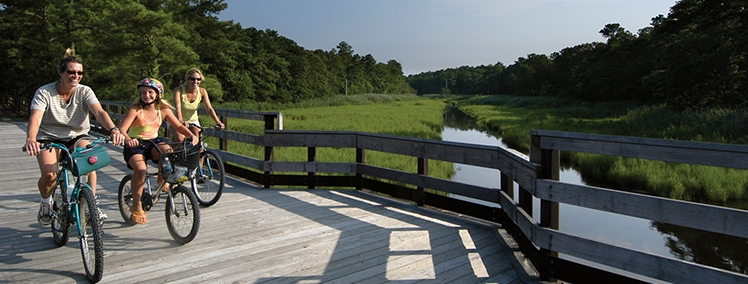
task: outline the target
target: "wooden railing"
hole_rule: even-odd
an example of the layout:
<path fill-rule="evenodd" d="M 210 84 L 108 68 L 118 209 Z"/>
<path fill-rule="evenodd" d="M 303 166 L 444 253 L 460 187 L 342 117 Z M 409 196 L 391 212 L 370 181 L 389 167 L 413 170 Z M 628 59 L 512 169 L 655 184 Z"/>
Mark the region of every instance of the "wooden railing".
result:
<path fill-rule="evenodd" d="M 544 280 L 558 279 L 575 283 L 620 283 L 647 282 L 646 277 L 676 283 L 748 283 L 748 276 L 741 274 L 576 236 L 573 232 L 558 231 L 558 206 L 562 203 L 742 238 L 748 238 L 748 211 L 675 200 L 603 188 L 559 182 L 560 151 L 579 152 L 746 169 L 748 165 L 748 146 L 535 130 L 531 132 L 531 151 L 530 156 L 505 148 L 358 132 L 322 131 L 282 131 L 282 116 L 278 113 L 257 113 L 217 109 L 217 113 L 225 123 L 227 117 L 265 121 L 265 135 L 255 135 L 225 130 L 206 130 L 205 135 L 266 147 L 264 157 L 249 157 L 232 152 L 221 142 L 219 153 L 226 164 L 227 172 L 257 182 L 267 188 L 275 186 L 332 187 L 365 189 L 412 201 L 419 205 L 435 207 L 499 223 L 514 237 L 523 253 L 534 265 Z M 500 170 L 495 188 L 476 186 L 428 176 L 428 163 L 430 159 Z M 413 173 L 366 164 L 366 151 L 375 151 L 417 157 L 417 172 Z M 356 162 L 317 162 L 317 149 L 327 147 L 356 149 Z M 308 159 L 304 162 L 275 161 L 273 153 L 278 147 L 307 147 Z M 532 216 L 533 196 L 540 199 L 540 223 L 536 222 Z M 108 110 L 118 108 L 111 115 L 116 118 L 122 113 L 122 103 L 102 102 Z M 497 204 L 489 206 L 452 198 L 452 194 Z M 519 188 L 517 197 L 513 196 L 516 183 Z M 570 257 L 558 257 L 559 253 Z"/>

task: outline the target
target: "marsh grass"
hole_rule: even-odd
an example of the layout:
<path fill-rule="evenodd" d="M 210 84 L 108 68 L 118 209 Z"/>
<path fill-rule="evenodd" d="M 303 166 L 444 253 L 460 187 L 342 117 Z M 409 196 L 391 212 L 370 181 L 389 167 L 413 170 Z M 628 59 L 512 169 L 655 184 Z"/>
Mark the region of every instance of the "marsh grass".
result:
<path fill-rule="evenodd" d="M 252 106 L 245 106 L 244 110 L 280 111 L 283 115 L 283 129 L 288 130 L 306 130 L 351 131 L 393 135 L 440 140 L 443 127 L 443 110 L 446 104 L 441 100 L 427 99 L 413 95 L 370 95 L 343 96 L 328 100 L 318 100 L 300 103 L 279 105 L 259 104 Z M 366 163 L 372 165 L 413 173 L 417 172 L 417 158 L 374 151 L 366 151 Z M 317 148 L 317 162 L 355 162 L 356 154 L 354 148 Z M 274 161 L 307 162 L 307 147 L 282 147 L 274 150 Z M 263 135 L 263 122 L 231 118 L 227 124 L 230 130 L 258 135 Z M 229 151 L 247 156 L 262 159 L 264 155 L 264 147 L 229 140 L 228 145 Z M 429 161 L 429 176 L 449 179 L 455 174 L 451 163 L 439 161 Z M 212 139 L 207 143 L 217 143 L 217 139 Z M 221 105 L 222 108 L 227 108 L 231 105 Z"/>
<path fill-rule="evenodd" d="M 552 97 L 524 97 L 505 95 L 489 96 L 452 96 L 449 102 L 477 120 L 478 124 L 498 132 L 509 147 L 529 153 L 529 132 L 534 129 L 552 130 L 694 141 L 743 144 L 748 143 L 748 111 L 743 109 L 712 109 L 677 111 L 665 105 L 639 106 L 632 102 L 589 103 Z M 562 159 L 571 163 L 588 183 L 599 183 L 609 186 L 614 185 L 619 188 L 685 200 L 701 200 L 711 202 L 722 202 L 738 199 L 748 199 L 748 171 L 715 167 L 576 153 L 562 153 Z"/>
<path fill-rule="evenodd" d="M 401 101 L 409 101 L 423 99 L 413 94 L 360 94 L 362 95 L 337 96 L 325 98 L 317 98 L 300 102 L 279 104 L 275 103 L 249 101 L 247 102 L 235 102 L 223 103 L 218 107 L 225 108 L 242 110 L 263 111 L 279 111 L 289 109 L 295 109 L 315 107 L 332 107 L 339 106 L 362 105 L 386 103 Z"/>

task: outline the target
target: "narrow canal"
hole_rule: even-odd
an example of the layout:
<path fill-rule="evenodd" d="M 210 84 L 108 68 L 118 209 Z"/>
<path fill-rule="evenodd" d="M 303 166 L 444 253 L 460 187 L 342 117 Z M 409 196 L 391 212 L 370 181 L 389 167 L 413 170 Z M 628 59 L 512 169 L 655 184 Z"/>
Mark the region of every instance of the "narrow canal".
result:
<path fill-rule="evenodd" d="M 748 240 L 721 236 L 674 226 L 660 224 L 647 220 L 564 204 L 559 205 L 559 230 L 580 236 L 654 254 L 682 259 L 743 273 L 747 273 L 748 258 L 744 252 L 748 251 Z M 505 147 L 500 137 L 480 128 L 472 118 L 453 107 L 448 106 L 445 110 L 444 128 L 442 134 L 442 140 Z M 455 163 L 455 174 L 451 180 L 458 182 L 492 188 L 498 187 L 500 171 Z M 560 175 L 560 180 L 567 183 L 584 184 L 582 177 L 572 168 L 564 168 Z M 534 198 L 534 218 L 539 222 L 539 199 Z M 742 257 L 740 253 L 729 252 L 736 249 L 743 251 Z M 724 242 L 737 244 L 729 248 Z M 498 207 L 498 203 L 486 205 Z M 694 243 L 693 238 L 699 239 Z M 474 200 L 479 203 L 485 202 Z"/>

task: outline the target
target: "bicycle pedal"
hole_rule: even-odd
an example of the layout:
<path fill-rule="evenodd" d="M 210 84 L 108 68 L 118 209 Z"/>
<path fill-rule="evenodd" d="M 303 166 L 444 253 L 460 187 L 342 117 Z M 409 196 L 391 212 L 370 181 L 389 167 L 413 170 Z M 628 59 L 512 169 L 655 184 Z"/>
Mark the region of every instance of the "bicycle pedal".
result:
<path fill-rule="evenodd" d="M 144 191 L 141 197 L 141 206 L 143 210 L 147 211 L 151 210 L 150 209 L 154 204 L 152 197 L 150 193 Z"/>

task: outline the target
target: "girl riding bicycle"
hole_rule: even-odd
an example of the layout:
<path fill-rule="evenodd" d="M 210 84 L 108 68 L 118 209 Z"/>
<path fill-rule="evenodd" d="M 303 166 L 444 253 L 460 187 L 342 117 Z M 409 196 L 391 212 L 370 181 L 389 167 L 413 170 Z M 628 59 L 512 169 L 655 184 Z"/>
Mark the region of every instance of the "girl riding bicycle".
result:
<path fill-rule="evenodd" d="M 155 163 L 159 162 L 159 151 L 153 146 L 157 144 L 162 153 L 171 153 L 171 147 L 157 134 L 164 119 L 175 127 L 177 131 L 191 138 L 193 145 L 197 144 L 199 139 L 186 127 L 180 124 L 173 112 L 170 104 L 162 98 L 164 91 L 163 84 L 154 78 L 144 78 L 137 85 L 140 96 L 134 103 L 127 113 L 121 124 L 121 129 L 125 136 L 124 158 L 129 168 L 133 169 L 131 184 L 133 203 L 130 210 L 132 214 L 131 219 L 138 224 L 146 224 L 148 220 L 141 204 L 141 197 L 144 186 L 147 167 L 145 159 L 149 159 Z M 141 143 L 141 140 L 149 140 L 154 143 Z M 159 183 L 163 182 L 161 175 L 159 175 Z M 157 169 L 161 170 L 161 164 Z"/>

